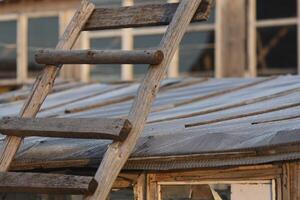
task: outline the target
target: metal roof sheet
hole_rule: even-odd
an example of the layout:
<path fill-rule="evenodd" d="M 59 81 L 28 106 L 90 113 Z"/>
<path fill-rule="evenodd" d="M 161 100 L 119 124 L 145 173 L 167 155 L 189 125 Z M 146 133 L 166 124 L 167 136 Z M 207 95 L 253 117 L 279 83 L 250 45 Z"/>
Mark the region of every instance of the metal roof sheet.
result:
<path fill-rule="evenodd" d="M 253 78 L 206 79 L 192 78 L 167 80 L 162 83 L 162 87 L 152 108 L 147 125 L 125 169 L 163 170 L 170 169 L 212 167 L 245 164 L 254 164 L 296 159 L 300 159 L 300 100 L 300 76 L 283 76 L 281 77 Z M 138 87 L 138 83 L 110 84 L 101 84 L 97 83 L 89 84 L 61 83 L 55 86 L 62 89 L 54 91 L 46 100 L 37 117 L 74 117 L 78 118 L 105 117 L 126 117 Z M 30 137 L 25 139 L 24 143 L 18 153 L 13 168 L 23 169 L 27 168 L 84 167 L 96 167 L 111 141 L 95 140 L 84 140 L 49 138 Z M 0 95 L 0 117 L 17 115 L 29 90 L 29 88 Z M 0 143 L 5 139 L 2 137 Z"/>

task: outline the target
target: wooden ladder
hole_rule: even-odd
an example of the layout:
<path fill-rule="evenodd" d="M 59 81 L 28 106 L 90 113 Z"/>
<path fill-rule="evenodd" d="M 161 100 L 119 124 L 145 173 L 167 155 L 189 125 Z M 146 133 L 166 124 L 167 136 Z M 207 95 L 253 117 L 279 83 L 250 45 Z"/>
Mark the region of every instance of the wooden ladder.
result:
<path fill-rule="evenodd" d="M 183 0 L 178 4 L 161 4 L 147 5 L 118 8 L 97 8 L 87 0 L 83 0 L 60 40 L 55 50 L 42 50 L 36 54 L 36 61 L 45 65 L 43 71 L 34 83 L 31 93 L 21 110 L 18 118 L 3 118 L 0 122 L 0 133 L 7 135 L 1 152 L 0 165 L 0 192 L 25 192 L 71 194 L 83 194 L 88 199 L 104 200 L 108 195 L 116 178 L 127 160 L 144 128 L 152 104 L 159 89 L 160 83 L 166 75 L 167 68 L 191 21 L 201 21 L 206 20 L 209 14 L 210 6 L 210 0 Z M 141 83 L 127 119 L 81 119 L 35 118 L 42 104 L 52 88 L 56 77 L 63 64 L 96 64 L 110 63 L 134 64 L 138 63 L 150 64 L 148 71 Z M 114 141 L 109 147 L 94 177 L 35 173 L 23 173 L 7 172 L 25 136 L 36 136 L 70 138 L 101 139 L 109 139 Z M 76 41 L 81 31 L 110 29 L 134 27 L 169 25 L 158 48 L 149 50 L 127 51 L 75 50 L 70 50 Z"/>

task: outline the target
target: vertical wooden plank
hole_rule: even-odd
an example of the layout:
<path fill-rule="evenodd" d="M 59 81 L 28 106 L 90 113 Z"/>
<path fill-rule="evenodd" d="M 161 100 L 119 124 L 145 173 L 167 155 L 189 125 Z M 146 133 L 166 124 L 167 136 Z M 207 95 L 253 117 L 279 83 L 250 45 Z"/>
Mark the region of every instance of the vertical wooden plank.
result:
<path fill-rule="evenodd" d="M 158 186 L 156 178 L 156 175 L 154 174 L 147 174 L 147 199 L 145 200 L 158 200 Z"/>
<path fill-rule="evenodd" d="M 290 194 L 289 187 L 290 189 L 289 173 L 289 167 L 288 163 L 284 163 L 282 166 L 283 170 L 282 181 L 282 198 L 285 200 L 290 200 Z"/>
<path fill-rule="evenodd" d="M 122 50 L 133 50 L 134 46 L 134 39 L 133 35 L 132 30 L 131 28 L 127 28 L 122 30 L 122 38 L 121 36 L 122 44 Z M 130 81 L 134 79 L 134 72 L 133 65 L 129 64 L 122 64 L 121 67 L 121 79 L 124 81 Z M 134 2 L 133 0 L 123 0 L 122 4 L 124 5 L 122 6 L 133 6 Z"/>
<path fill-rule="evenodd" d="M 45 66 L 42 73 L 36 80 L 33 86 L 31 93 L 28 98 L 24 105 L 19 114 L 20 117 L 35 117 L 46 97 L 51 91 L 56 77 L 59 71 L 60 67 L 54 66 Z M 94 10 L 95 5 L 86 0 L 83 0 L 80 7 L 72 19 L 66 30 L 60 40 L 56 48 L 59 49 L 63 49 L 63 50 L 72 48 L 78 37 L 83 27 L 90 16 Z M 6 137 L 1 150 L 0 165 L 0 171 L 7 171 L 21 143 L 23 138 L 19 137 L 11 136 L 10 137 Z"/>
<path fill-rule="evenodd" d="M 298 21 L 298 25 L 297 27 L 298 31 L 297 35 L 298 33 L 298 48 L 297 46 L 298 52 L 298 62 L 297 60 L 298 64 L 298 74 L 300 74 L 300 0 L 297 0 L 297 7 Z"/>
<path fill-rule="evenodd" d="M 287 163 L 283 164 L 283 168 L 282 189 L 283 200 L 299 200 L 300 198 L 300 162 L 290 162 L 292 163 Z"/>
<path fill-rule="evenodd" d="M 217 78 L 228 77 L 243 77 L 245 72 L 246 62 L 246 10 L 246 0 L 217 0 L 216 10 L 216 46 L 215 50 L 216 58 L 216 64 L 215 75 Z"/>
<path fill-rule="evenodd" d="M 282 178 L 276 178 L 276 182 L 275 180 L 276 184 L 276 200 L 283 200 L 282 195 L 283 188 L 282 190 L 283 186 L 282 188 Z"/>
<path fill-rule="evenodd" d="M 104 200 L 109 193 L 115 180 L 126 161 L 129 157 L 140 135 L 144 128 L 146 120 L 151 108 L 152 104 L 159 89 L 160 83 L 166 75 L 168 67 L 177 48 L 185 33 L 192 18 L 200 4 L 202 0 L 182 0 L 178 7 L 176 12 L 161 42 L 159 47 L 164 53 L 165 57 L 161 64 L 157 65 L 150 65 L 147 73 L 140 86 L 128 117 L 129 120 L 132 124 L 132 130 L 127 139 L 123 142 L 115 142 L 110 145 L 105 154 L 100 166 L 97 171 L 95 178 L 98 182 L 99 186 L 94 194 L 86 199 L 100 200 Z"/>
<path fill-rule="evenodd" d="M 91 69 L 90 71 L 91 66 L 87 64 L 82 64 L 84 65 L 80 65 L 80 72 L 79 77 L 80 75 L 80 81 L 86 83 L 90 82 L 91 78 L 90 80 L 90 73 Z M 88 32 L 82 32 L 81 35 L 81 48 L 84 49 L 90 49 L 90 39 L 88 35 Z"/>
<path fill-rule="evenodd" d="M 176 49 L 178 50 L 174 53 L 176 54 L 174 55 L 170 65 L 168 69 L 168 77 L 171 78 L 175 78 L 179 77 L 179 49 Z"/>
<path fill-rule="evenodd" d="M 141 174 L 137 179 L 137 181 L 134 187 L 134 199 L 137 200 L 146 200 L 146 190 L 147 184 L 146 180 L 147 182 L 146 174 Z"/>
<path fill-rule="evenodd" d="M 256 77 L 257 75 L 257 53 L 256 55 L 257 44 L 256 21 L 256 0 L 249 0 L 248 3 L 248 47 L 248 75 L 251 77 Z"/>
<path fill-rule="evenodd" d="M 27 80 L 28 74 L 28 17 L 24 14 L 20 14 L 17 21 L 17 82 L 19 83 L 23 83 Z"/>
<path fill-rule="evenodd" d="M 174 55 L 170 65 L 168 69 L 168 77 L 171 78 L 175 78 L 179 77 L 179 48 L 178 48 Z M 178 0 L 169 0 L 166 2 L 171 3 L 177 3 L 180 1 Z"/>
<path fill-rule="evenodd" d="M 300 173 L 299 162 L 295 162 L 293 163 L 289 163 L 289 170 L 290 190 L 289 188 L 290 194 L 290 199 L 293 200 L 299 200 L 300 198 Z"/>

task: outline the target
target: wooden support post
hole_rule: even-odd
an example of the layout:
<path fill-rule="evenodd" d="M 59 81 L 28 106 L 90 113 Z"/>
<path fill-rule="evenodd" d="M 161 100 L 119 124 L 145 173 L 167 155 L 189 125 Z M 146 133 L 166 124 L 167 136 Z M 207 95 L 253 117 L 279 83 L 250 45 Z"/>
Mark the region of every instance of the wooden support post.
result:
<path fill-rule="evenodd" d="M 137 179 L 137 181 L 134 187 L 134 200 L 146 200 L 147 196 L 146 198 L 147 181 L 147 177 L 146 174 L 141 174 Z"/>
<path fill-rule="evenodd" d="M 248 40 L 248 73 L 250 77 L 256 77 L 257 75 L 257 52 L 256 54 L 257 48 L 257 43 L 256 24 L 256 0 L 249 0 L 248 3 L 248 32 L 247 36 Z"/>
<path fill-rule="evenodd" d="M 80 81 L 86 83 L 90 82 L 90 80 L 91 66 L 87 64 L 84 64 L 80 66 Z M 81 34 L 81 38 L 80 43 L 81 41 L 81 47 L 84 49 L 90 49 L 90 40 L 88 34 L 88 32 L 82 32 Z"/>
<path fill-rule="evenodd" d="M 179 77 L 179 55 L 180 51 L 179 53 L 179 47 L 174 55 L 170 65 L 168 69 L 168 77 L 171 78 L 175 78 Z M 177 3 L 180 1 L 178 0 L 169 0 L 166 2 L 171 3 Z"/>
<path fill-rule="evenodd" d="M 46 97 L 50 92 L 53 86 L 56 77 L 58 73 L 60 68 L 56 66 L 45 66 L 41 75 L 37 78 L 32 90 L 19 115 L 21 117 L 28 118 L 35 117 Z M 87 0 L 83 0 L 79 9 L 76 13 L 73 18 L 59 42 L 56 48 L 59 49 L 71 49 L 80 34 L 81 31 L 86 22 L 94 10 L 95 6 Z M 0 165 L 0 171 L 7 171 L 16 153 L 19 148 L 22 141 L 21 137 L 10 136 L 5 139 L 3 144 L 1 152 Z"/>
<path fill-rule="evenodd" d="M 300 162 L 295 162 L 291 163 L 287 163 L 283 164 L 283 168 L 282 187 L 282 195 L 283 195 L 282 199 L 285 200 L 299 200 L 300 198 Z"/>
<path fill-rule="evenodd" d="M 245 72 L 246 60 L 246 12 L 245 14 L 246 6 L 246 0 L 217 0 L 216 13 L 216 49 L 215 47 L 216 55 L 216 64 L 215 75 L 217 78 L 228 77 L 243 77 Z"/>
<path fill-rule="evenodd" d="M 147 200 L 159 200 L 158 197 L 158 187 L 159 187 L 156 179 L 156 175 L 154 174 L 147 174 Z"/>
<path fill-rule="evenodd" d="M 127 28 L 122 30 L 122 50 L 132 50 L 134 47 L 134 39 L 133 35 L 132 30 L 131 28 Z M 130 81 L 134 79 L 134 72 L 133 65 L 131 64 L 122 64 L 121 69 L 121 77 L 123 81 Z M 134 3 L 133 0 L 123 0 L 123 6 L 133 6 Z"/>
<path fill-rule="evenodd" d="M 131 121 L 133 126 L 128 138 L 123 142 L 116 142 L 111 144 L 108 149 L 95 176 L 96 179 L 101 187 L 98 187 L 95 194 L 86 198 L 90 200 L 105 200 L 113 185 L 113 183 L 116 179 L 123 166 L 129 157 L 134 147 L 144 128 L 147 117 L 151 109 L 152 104 L 159 89 L 160 83 L 166 75 L 169 65 L 192 19 L 202 0 L 182 0 L 177 9 L 160 44 L 159 48 L 164 52 L 165 57 L 162 63 L 158 65 L 150 65 L 147 73 L 141 84 L 128 117 L 129 121 Z"/>
<path fill-rule="evenodd" d="M 179 50 L 178 48 L 174 56 L 168 69 L 168 77 L 171 78 L 175 78 L 179 77 Z"/>
<path fill-rule="evenodd" d="M 297 46 L 298 52 L 298 62 L 297 60 L 298 64 L 298 73 L 300 76 L 300 0 L 297 0 L 297 5 L 298 17 L 297 24 L 298 22 L 297 27 L 298 31 L 297 35 L 298 33 L 298 40 L 297 38 L 298 44 L 298 48 Z"/>
<path fill-rule="evenodd" d="M 18 19 L 17 22 L 17 82 L 19 83 L 23 83 L 27 80 L 28 74 L 28 27 L 28 19 L 26 15 L 24 14 L 20 14 Z"/>

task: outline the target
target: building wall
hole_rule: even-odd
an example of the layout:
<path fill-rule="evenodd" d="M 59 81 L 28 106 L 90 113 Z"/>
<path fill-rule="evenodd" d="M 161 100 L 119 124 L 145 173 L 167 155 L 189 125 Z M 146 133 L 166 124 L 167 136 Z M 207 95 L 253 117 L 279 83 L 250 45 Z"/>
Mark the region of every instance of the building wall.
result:
<path fill-rule="evenodd" d="M 216 0 L 216 5 L 208 22 L 193 24 L 185 36 L 168 72 L 170 77 L 176 77 L 185 75 L 227 77 L 234 76 L 250 76 L 297 73 L 298 55 L 298 27 L 297 0 L 293 0 L 285 2 L 284 10 L 280 9 L 282 1 L 278 0 L 273 1 L 241 0 L 234 3 L 228 0 Z M 59 37 L 70 20 L 80 0 L 55 0 L 37 1 L 21 0 L 14 3 L 0 3 L 0 29 L 1 33 L 0 38 L 0 79 L 15 79 L 21 82 L 25 82 L 35 77 L 42 66 L 35 64 L 33 57 L 35 51 L 40 48 L 54 48 Z M 157 46 L 165 30 L 165 27 L 131 29 L 107 31 L 96 31 L 83 33 L 75 48 L 126 49 L 137 49 Z M 85 65 L 80 67 L 65 67 L 60 75 L 64 78 L 85 81 L 95 80 L 100 81 L 139 80 L 146 71 L 147 66 L 118 65 L 92 66 Z M 149 3 L 149 1 L 143 0 L 92 0 L 98 6 L 117 6 Z M 158 0 L 151 3 L 166 2 L 168 0 Z M 170 3 L 178 0 L 169 0 Z"/>

